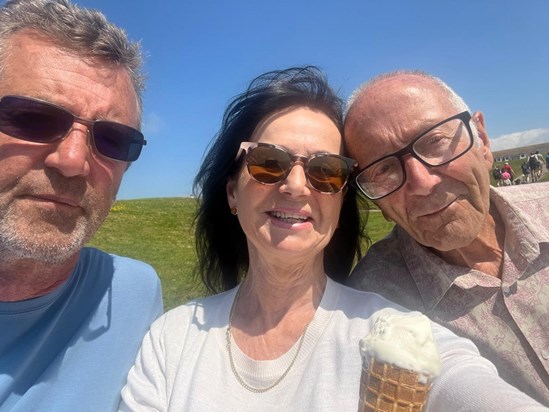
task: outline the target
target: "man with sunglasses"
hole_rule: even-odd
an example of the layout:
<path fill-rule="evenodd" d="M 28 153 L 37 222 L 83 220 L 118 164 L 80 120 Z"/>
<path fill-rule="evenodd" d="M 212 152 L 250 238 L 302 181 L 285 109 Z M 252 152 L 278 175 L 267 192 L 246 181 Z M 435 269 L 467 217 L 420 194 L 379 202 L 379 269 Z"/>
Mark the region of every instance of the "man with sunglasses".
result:
<path fill-rule="evenodd" d="M 347 281 L 353 287 L 376 292 L 409 308 L 422 311 L 435 321 L 474 341 L 483 355 L 494 363 L 505 380 L 545 404 L 549 404 L 549 316 L 548 307 L 549 285 L 549 225 L 545 215 L 548 188 L 545 184 L 499 188 L 490 187 L 489 175 L 493 162 L 483 114 L 479 112 L 471 114 L 462 99 L 438 78 L 419 72 L 402 71 L 382 75 L 360 87 L 350 99 L 345 125 L 345 140 L 350 156 L 358 160 L 359 166 L 353 181 L 363 194 L 377 205 L 385 217 L 397 223 L 388 237 L 373 245 Z"/>
<path fill-rule="evenodd" d="M 130 42 L 123 31 L 107 22 L 102 14 L 74 6 L 66 0 L 15 0 L 6 2 L 0 10 L 0 411 L 73 410 L 107 411 L 117 409 L 121 390 L 147 328 L 162 310 L 159 281 L 153 269 L 144 263 L 83 247 L 105 219 L 116 196 L 123 174 L 130 164 L 138 158 L 145 141 L 140 131 L 142 81 L 140 74 L 141 57 L 138 45 Z"/>

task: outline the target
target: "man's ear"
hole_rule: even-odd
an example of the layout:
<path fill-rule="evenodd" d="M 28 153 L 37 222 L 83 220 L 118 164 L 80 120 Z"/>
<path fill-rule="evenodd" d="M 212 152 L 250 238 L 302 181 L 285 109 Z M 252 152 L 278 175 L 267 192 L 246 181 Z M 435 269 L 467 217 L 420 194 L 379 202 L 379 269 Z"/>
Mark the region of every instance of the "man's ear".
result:
<path fill-rule="evenodd" d="M 491 151 L 490 145 L 490 141 L 485 125 L 485 121 L 484 116 L 482 112 L 474 112 L 472 116 L 472 120 L 477 130 L 479 139 L 482 145 L 481 149 L 484 157 L 487 163 L 489 168 L 491 169 L 493 164 L 493 155 Z"/>
<path fill-rule="evenodd" d="M 482 112 L 474 112 L 472 115 L 472 120 L 478 132 L 478 135 L 484 145 L 490 148 L 490 142 L 486 129 L 484 116 Z"/>

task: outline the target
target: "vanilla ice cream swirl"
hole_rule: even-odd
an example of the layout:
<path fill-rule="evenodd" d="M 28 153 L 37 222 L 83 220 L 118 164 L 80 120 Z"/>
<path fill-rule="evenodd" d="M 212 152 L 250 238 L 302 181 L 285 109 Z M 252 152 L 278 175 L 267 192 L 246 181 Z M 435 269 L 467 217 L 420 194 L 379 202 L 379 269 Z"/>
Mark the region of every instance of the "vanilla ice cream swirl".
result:
<path fill-rule="evenodd" d="M 439 353 L 432 334 L 431 323 L 426 316 L 416 313 L 390 314 L 382 314 L 378 317 L 370 334 L 360 340 L 360 350 L 363 357 L 374 357 L 379 361 L 391 364 L 400 368 L 417 372 L 421 377 L 431 379 L 439 375 L 441 366 Z"/>

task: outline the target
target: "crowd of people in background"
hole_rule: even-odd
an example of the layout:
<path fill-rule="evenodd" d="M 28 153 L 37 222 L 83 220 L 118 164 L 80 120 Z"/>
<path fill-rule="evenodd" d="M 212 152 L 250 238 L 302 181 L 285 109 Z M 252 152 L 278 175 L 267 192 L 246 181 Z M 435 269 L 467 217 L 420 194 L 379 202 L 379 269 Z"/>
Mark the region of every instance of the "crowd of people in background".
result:
<path fill-rule="evenodd" d="M 522 184 L 536 182 L 542 177 L 544 164 L 547 171 L 549 169 L 549 151 L 545 157 L 538 151 L 535 151 L 525 158 L 521 166 L 522 175 L 516 175 L 511 165 L 507 161 L 501 167 L 496 165 L 492 171 L 493 179 L 494 177 L 496 187 L 503 186 L 509 186 L 515 184 Z"/>

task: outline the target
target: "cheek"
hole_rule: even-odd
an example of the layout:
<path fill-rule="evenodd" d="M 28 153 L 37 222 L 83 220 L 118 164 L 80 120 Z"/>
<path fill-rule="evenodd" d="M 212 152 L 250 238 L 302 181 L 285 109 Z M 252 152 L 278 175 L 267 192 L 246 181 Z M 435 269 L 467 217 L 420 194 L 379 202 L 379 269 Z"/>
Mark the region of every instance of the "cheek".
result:
<path fill-rule="evenodd" d="M 241 175 L 235 183 L 232 193 L 232 201 L 231 205 L 236 207 L 238 210 L 238 216 L 244 219 L 252 219 L 254 214 L 260 210 L 272 206 L 273 199 L 272 196 L 277 185 L 263 185 L 254 181 L 246 175 Z"/>
<path fill-rule="evenodd" d="M 343 197 L 341 193 L 334 195 L 323 195 L 326 196 L 333 196 L 333 198 L 319 198 L 318 204 L 320 209 L 319 213 L 324 214 L 323 218 L 327 220 L 334 229 L 337 227 L 339 220 L 343 201 Z"/>
<path fill-rule="evenodd" d="M 40 173 L 43 175 L 43 160 L 45 156 L 44 151 L 47 146 L 27 144 L 22 144 L 17 141 L 14 144 L 13 139 L 5 141 L 0 138 L 0 193 L 5 193 L 16 187 L 22 180 L 27 180 L 32 181 L 43 178 Z"/>
<path fill-rule="evenodd" d="M 102 196 L 111 200 L 114 200 L 118 191 L 127 167 L 125 163 L 119 162 L 108 163 L 104 162 L 97 162 L 92 165 L 88 179 L 90 186 L 93 187 L 94 191 L 97 195 Z"/>
<path fill-rule="evenodd" d="M 27 172 L 31 169 L 29 166 L 22 167 L 23 165 L 17 163 L 2 161 L 0 158 L 0 193 L 10 190 L 10 188 L 14 187 L 19 179 Z"/>
<path fill-rule="evenodd" d="M 404 206 L 405 202 L 403 198 L 403 193 L 401 193 L 402 189 L 374 203 L 382 212 L 385 219 L 390 220 L 397 222 L 402 222 L 404 216 L 406 216 L 406 210 Z"/>

